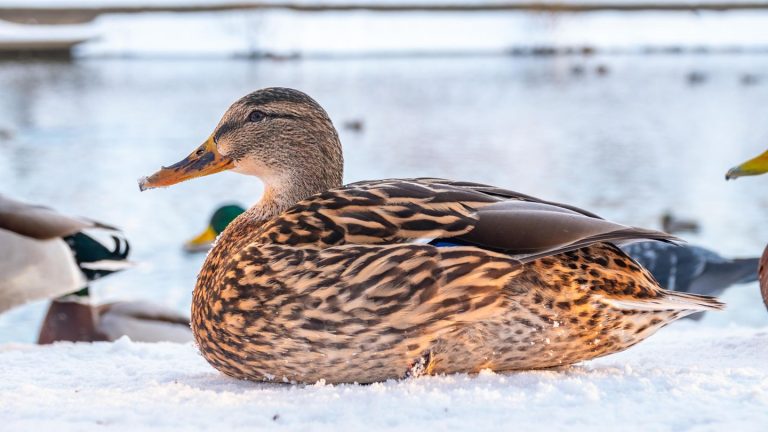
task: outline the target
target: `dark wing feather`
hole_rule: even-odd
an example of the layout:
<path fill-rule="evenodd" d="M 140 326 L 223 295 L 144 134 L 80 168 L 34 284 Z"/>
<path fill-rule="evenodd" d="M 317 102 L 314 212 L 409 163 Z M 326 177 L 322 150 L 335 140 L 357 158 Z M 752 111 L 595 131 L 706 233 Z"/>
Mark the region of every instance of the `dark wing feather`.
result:
<path fill-rule="evenodd" d="M 515 255 L 521 262 L 572 250 L 598 242 L 622 243 L 640 239 L 675 240 L 672 236 L 660 232 L 629 227 L 603 220 L 579 209 L 550 203 L 517 193 L 469 183 L 450 182 L 434 179 L 393 179 L 355 183 L 311 197 L 264 225 L 258 241 L 264 243 L 326 247 L 347 244 L 387 244 L 408 242 L 417 239 L 451 238 L 482 247 Z"/>
<path fill-rule="evenodd" d="M 506 252 L 524 262 L 545 256 L 574 250 L 599 242 L 607 242 L 621 245 L 627 242 L 650 239 L 666 241 L 676 240 L 671 236 L 661 232 L 626 226 L 608 221 L 583 215 L 572 210 L 538 202 L 514 201 L 505 201 L 483 207 L 477 210 L 478 220 L 473 230 L 456 238 L 465 242 Z"/>

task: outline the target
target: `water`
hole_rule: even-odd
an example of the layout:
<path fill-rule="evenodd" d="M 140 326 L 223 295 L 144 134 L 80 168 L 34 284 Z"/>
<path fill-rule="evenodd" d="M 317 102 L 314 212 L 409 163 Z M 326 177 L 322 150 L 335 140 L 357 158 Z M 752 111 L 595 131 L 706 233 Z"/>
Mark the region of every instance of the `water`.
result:
<path fill-rule="evenodd" d="M 143 298 L 188 311 L 193 284 L 203 257 L 183 254 L 181 244 L 204 227 L 210 212 L 223 201 L 254 203 L 263 189 L 257 179 L 226 173 L 185 183 L 169 189 L 140 193 L 135 180 L 183 157 L 208 136 L 230 103 L 251 90 L 267 86 L 287 86 L 305 90 L 325 107 L 338 126 L 349 120 L 363 120 L 362 133 L 339 128 L 346 156 L 346 181 L 389 177 L 434 176 L 490 183 L 549 199 L 572 203 L 623 223 L 656 228 L 664 210 L 699 220 L 703 231 L 689 240 L 729 255 L 758 255 L 768 239 L 768 178 L 750 178 L 728 183 L 722 179 L 727 168 L 768 148 L 768 55 L 694 56 L 484 57 L 270 61 L 222 60 L 80 60 L 69 63 L 0 63 L 0 192 L 16 198 L 50 205 L 64 212 L 88 216 L 123 228 L 131 241 L 136 268 L 97 282 L 93 288 L 96 301 Z M 729 292 L 730 311 L 696 325 L 768 323 L 754 284 Z M 0 342 L 33 340 L 45 305 L 39 302 L 0 316 Z M 761 83 L 747 87 L 739 82 L 743 73 L 763 74 Z M 706 82 L 692 86 L 685 77 L 693 70 L 706 74 Z M 610 72 L 602 77 L 594 70 L 604 64 Z"/>

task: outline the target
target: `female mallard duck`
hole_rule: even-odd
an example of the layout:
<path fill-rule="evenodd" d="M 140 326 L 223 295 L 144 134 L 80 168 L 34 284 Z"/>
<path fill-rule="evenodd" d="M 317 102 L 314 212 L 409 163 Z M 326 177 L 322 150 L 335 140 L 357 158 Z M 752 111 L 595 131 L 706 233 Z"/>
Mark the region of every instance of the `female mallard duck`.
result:
<path fill-rule="evenodd" d="M 359 182 L 342 187 L 342 152 L 338 136 L 326 112 L 310 97 L 293 89 L 271 88 L 253 92 L 233 104 L 206 142 L 181 161 L 139 181 L 141 189 L 165 186 L 227 169 L 260 177 L 266 185 L 263 198 L 226 228 L 207 257 L 193 293 L 192 329 L 202 354 L 215 368 L 232 377 L 254 380 L 353 382 L 366 383 L 412 375 L 542 368 L 564 365 L 620 351 L 637 343 L 671 321 L 694 312 L 723 308 L 715 298 L 661 290 L 650 274 L 615 246 L 636 239 L 671 240 L 668 234 L 610 223 L 584 210 L 485 185 L 436 179 L 395 179 Z"/>
<path fill-rule="evenodd" d="M 119 230 L 95 221 L 63 215 L 48 208 L 15 201 L 0 195 L 0 275 L 0 312 L 33 300 L 54 298 L 42 323 L 38 342 L 42 344 L 58 341 L 93 341 L 114 340 L 124 335 L 138 341 L 190 341 L 192 337 L 189 327 L 189 319 L 179 314 L 145 302 L 119 302 L 95 306 L 90 303 L 88 282 L 128 267 L 129 244 Z"/>
<path fill-rule="evenodd" d="M 739 177 L 757 175 L 768 173 L 768 151 L 767 151 L 758 156 L 730 169 L 726 174 L 726 180 L 735 179 Z M 759 274 L 761 291 L 765 305 L 768 307 L 768 245 L 761 259 L 759 270 Z"/>

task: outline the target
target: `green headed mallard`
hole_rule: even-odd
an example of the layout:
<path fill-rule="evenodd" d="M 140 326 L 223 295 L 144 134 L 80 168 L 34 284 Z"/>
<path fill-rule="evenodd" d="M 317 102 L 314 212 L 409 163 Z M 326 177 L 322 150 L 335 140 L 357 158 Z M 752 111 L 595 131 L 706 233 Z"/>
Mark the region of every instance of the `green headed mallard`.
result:
<path fill-rule="evenodd" d="M 141 189 L 171 185 L 188 179 L 227 170 L 260 177 L 266 185 L 262 199 L 225 228 L 203 265 L 193 294 L 192 328 L 202 355 L 221 372 L 241 379 L 307 382 L 372 382 L 413 375 L 543 368 L 569 364 L 620 351 L 639 342 L 673 320 L 697 311 L 721 309 L 723 305 L 714 298 L 662 290 L 650 274 L 616 246 L 637 239 L 674 240 L 668 234 L 611 223 L 576 207 L 550 202 L 501 188 L 474 183 L 429 178 L 373 180 L 342 185 L 342 150 L 335 128 L 323 108 L 306 94 L 292 89 L 268 88 L 250 94 L 233 103 L 209 138 L 183 160 L 139 181 Z"/>
<path fill-rule="evenodd" d="M 120 302 L 98 305 L 91 304 L 88 282 L 131 266 L 127 259 L 130 247 L 124 235 L 116 228 L 88 219 L 64 215 L 46 207 L 19 202 L 0 195 L 0 303 L 0 312 L 33 300 L 54 299 L 50 305 L 40 329 L 38 343 L 51 343 L 57 341 L 93 341 L 114 340 L 124 335 L 139 341 L 190 341 L 192 337 L 188 327 L 189 319 L 173 311 L 145 302 Z"/>
<path fill-rule="evenodd" d="M 218 207 L 210 217 L 208 225 L 203 232 L 186 242 L 183 249 L 190 253 L 208 251 L 216 239 L 232 221 L 246 210 L 237 204 L 227 204 Z"/>

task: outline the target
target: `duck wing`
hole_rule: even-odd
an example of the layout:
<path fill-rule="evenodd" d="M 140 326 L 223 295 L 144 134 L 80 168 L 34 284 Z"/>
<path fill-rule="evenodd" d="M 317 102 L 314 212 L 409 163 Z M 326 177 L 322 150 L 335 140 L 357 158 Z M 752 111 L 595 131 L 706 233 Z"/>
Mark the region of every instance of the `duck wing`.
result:
<path fill-rule="evenodd" d="M 86 278 L 79 269 L 71 250 L 62 239 L 38 240 L 18 234 L 12 231 L 0 229 L 0 313 L 25 303 L 41 299 L 53 298 L 77 291 L 86 286 Z"/>
<path fill-rule="evenodd" d="M 429 243 L 439 239 L 462 245 L 471 245 L 508 254 L 522 262 L 577 249 L 599 242 L 622 244 L 643 239 L 674 241 L 675 237 L 662 232 L 630 227 L 604 220 L 588 212 L 510 191 L 472 183 L 453 182 L 436 179 L 392 179 L 355 183 L 316 195 L 298 204 L 262 227 L 257 242 L 290 245 L 313 245 L 321 248 L 349 244 Z"/>
<path fill-rule="evenodd" d="M 0 228 L 31 238 L 43 240 L 67 236 L 88 228 L 101 228 L 111 230 L 116 230 L 114 227 L 84 218 L 80 218 L 64 215 L 46 207 L 22 202 L 0 195 Z"/>

